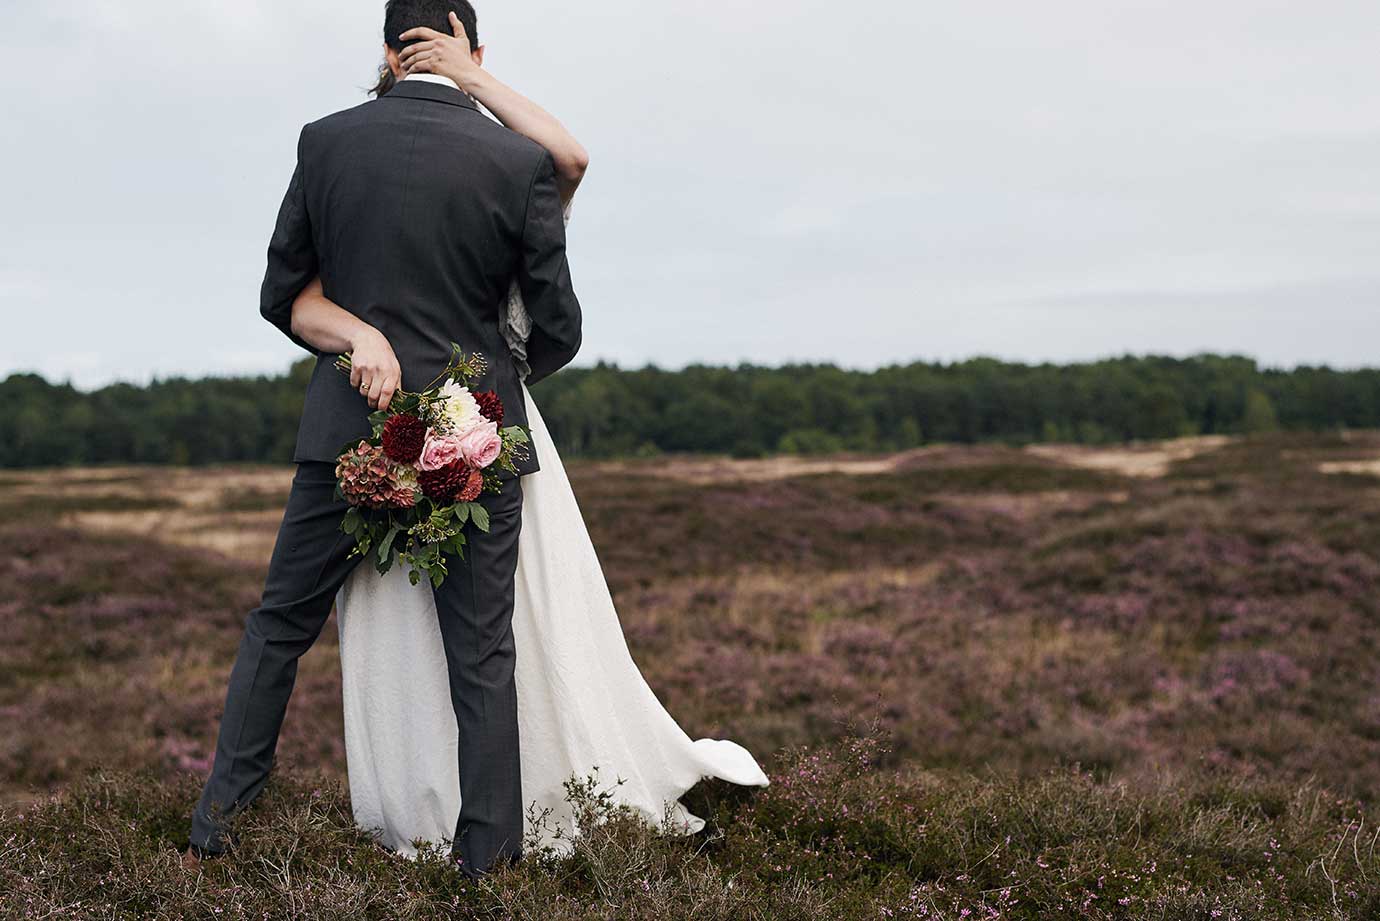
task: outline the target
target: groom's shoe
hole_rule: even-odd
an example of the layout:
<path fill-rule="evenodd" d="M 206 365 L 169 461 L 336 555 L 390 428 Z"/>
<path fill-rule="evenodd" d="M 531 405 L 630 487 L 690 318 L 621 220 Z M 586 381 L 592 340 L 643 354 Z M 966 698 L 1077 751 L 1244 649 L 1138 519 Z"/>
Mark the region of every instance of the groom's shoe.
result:
<path fill-rule="evenodd" d="M 516 853 L 499 857 L 489 870 L 479 870 L 470 864 L 459 854 L 452 854 L 452 859 L 457 869 L 469 879 L 474 880 L 498 870 L 517 866 L 520 862 L 522 857 L 522 853 Z"/>
<path fill-rule="evenodd" d="M 181 857 L 181 865 L 184 870 L 190 872 L 200 872 L 203 862 L 219 857 L 221 853 L 208 851 L 193 844 L 189 844 L 187 849 Z"/>

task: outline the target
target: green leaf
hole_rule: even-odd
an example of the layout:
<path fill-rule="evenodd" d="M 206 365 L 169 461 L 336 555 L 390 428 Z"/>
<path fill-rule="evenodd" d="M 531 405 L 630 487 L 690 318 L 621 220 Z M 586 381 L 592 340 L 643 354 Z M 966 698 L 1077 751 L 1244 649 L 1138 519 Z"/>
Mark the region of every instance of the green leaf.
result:
<path fill-rule="evenodd" d="M 439 546 L 443 553 L 451 554 L 463 559 L 466 540 L 463 534 L 454 534 Z"/>
<path fill-rule="evenodd" d="M 503 428 L 500 435 L 506 439 L 511 439 L 514 444 L 525 444 L 530 443 L 530 437 L 524 428 L 518 424 Z"/>
<path fill-rule="evenodd" d="M 458 525 L 463 526 L 470 517 L 470 503 L 457 503 L 454 507 L 453 513 Z"/>
<path fill-rule="evenodd" d="M 357 507 L 351 507 L 345 514 L 341 526 L 341 530 L 345 533 L 352 536 L 357 535 L 364 523 L 363 518 Z"/>
<path fill-rule="evenodd" d="M 477 503 L 468 503 L 470 510 L 470 514 L 475 524 L 481 531 L 486 532 L 490 531 L 490 517 L 487 509 Z"/>
<path fill-rule="evenodd" d="M 391 557 L 392 545 L 401 529 L 398 525 L 393 525 L 380 542 L 378 546 L 377 555 L 380 565 L 384 564 Z M 384 568 L 381 572 L 387 572 Z"/>

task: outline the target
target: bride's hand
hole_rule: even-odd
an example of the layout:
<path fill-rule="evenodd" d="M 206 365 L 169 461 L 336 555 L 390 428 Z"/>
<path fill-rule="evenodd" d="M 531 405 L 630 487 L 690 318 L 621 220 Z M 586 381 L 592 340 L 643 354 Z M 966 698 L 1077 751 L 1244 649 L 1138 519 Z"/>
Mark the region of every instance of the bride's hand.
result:
<path fill-rule="evenodd" d="M 401 384 L 401 369 L 391 345 L 383 334 L 375 328 L 361 324 L 362 328 L 351 337 L 351 371 L 350 382 L 375 410 L 387 408 Z"/>
<path fill-rule="evenodd" d="M 430 73 L 450 78 L 467 92 L 477 75 L 482 73 L 482 69 L 476 60 L 469 39 L 463 25 L 455 13 L 451 12 L 449 16 L 454 35 L 450 36 L 426 27 L 413 28 L 401 34 L 401 41 L 422 40 L 404 48 L 398 56 L 405 74 Z"/>

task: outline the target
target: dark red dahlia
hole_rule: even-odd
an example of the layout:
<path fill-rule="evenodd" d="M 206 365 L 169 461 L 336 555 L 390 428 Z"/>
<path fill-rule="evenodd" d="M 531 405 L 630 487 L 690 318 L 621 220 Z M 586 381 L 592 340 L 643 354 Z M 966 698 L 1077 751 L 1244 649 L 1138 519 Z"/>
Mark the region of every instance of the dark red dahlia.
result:
<path fill-rule="evenodd" d="M 477 499 L 482 491 L 484 483 L 482 470 L 472 468 L 463 487 L 456 496 L 457 501 L 468 502 Z"/>
<path fill-rule="evenodd" d="M 419 471 L 418 476 L 418 483 L 424 495 L 435 501 L 444 502 L 452 502 L 467 486 L 470 478 L 471 468 L 462 461 L 457 460 L 443 467 L 430 471 Z"/>
<path fill-rule="evenodd" d="M 421 455 L 428 427 L 419 417 L 410 413 L 401 413 L 392 416 L 386 421 L 382 433 L 382 447 L 389 458 L 397 462 L 407 464 L 415 463 Z"/>
<path fill-rule="evenodd" d="M 504 408 L 501 400 L 494 390 L 484 392 L 477 392 L 473 394 L 482 415 L 488 420 L 501 425 L 504 418 Z"/>

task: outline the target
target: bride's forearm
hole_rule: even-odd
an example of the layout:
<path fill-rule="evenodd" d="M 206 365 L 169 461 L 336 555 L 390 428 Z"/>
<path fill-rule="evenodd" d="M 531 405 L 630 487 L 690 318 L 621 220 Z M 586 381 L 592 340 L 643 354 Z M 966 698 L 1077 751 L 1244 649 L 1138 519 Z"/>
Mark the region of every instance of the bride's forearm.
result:
<path fill-rule="evenodd" d="M 360 319 L 325 296 L 322 283 L 319 277 L 312 280 L 292 304 L 291 327 L 296 335 L 323 353 L 351 353 L 350 385 L 366 398 L 370 407 L 376 410 L 389 406 L 397 390 L 401 387 L 402 371 L 391 345 L 381 331 Z"/>
<path fill-rule="evenodd" d="M 476 68 L 467 78 L 462 88 L 480 102 L 506 126 L 540 144 L 550 152 L 555 163 L 561 200 L 568 202 L 573 196 L 588 168 L 589 158 L 584 148 L 558 119 L 529 99 L 501 82 L 486 71 Z"/>
<path fill-rule="evenodd" d="M 325 297 L 320 279 L 316 277 L 294 300 L 291 311 L 291 329 L 298 336 L 323 353 L 341 353 L 353 350 L 364 340 L 379 333 L 373 327 Z"/>

